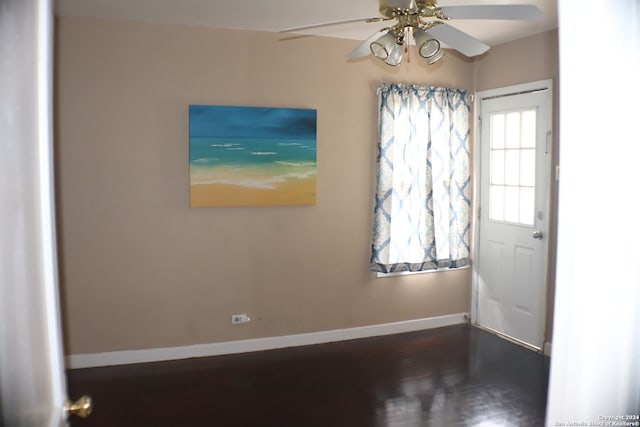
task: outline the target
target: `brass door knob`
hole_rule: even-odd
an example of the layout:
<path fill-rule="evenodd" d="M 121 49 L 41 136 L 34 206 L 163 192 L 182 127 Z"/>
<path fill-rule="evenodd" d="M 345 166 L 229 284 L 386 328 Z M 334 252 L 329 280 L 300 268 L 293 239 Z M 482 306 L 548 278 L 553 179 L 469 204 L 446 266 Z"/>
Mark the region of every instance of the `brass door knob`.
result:
<path fill-rule="evenodd" d="M 92 401 L 91 397 L 87 396 L 83 396 L 74 402 L 72 402 L 69 400 L 65 401 L 64 408 L 67 413 L 76 415 L 82 418 L 86 418 L 91 414 L 92 410 Z"/>

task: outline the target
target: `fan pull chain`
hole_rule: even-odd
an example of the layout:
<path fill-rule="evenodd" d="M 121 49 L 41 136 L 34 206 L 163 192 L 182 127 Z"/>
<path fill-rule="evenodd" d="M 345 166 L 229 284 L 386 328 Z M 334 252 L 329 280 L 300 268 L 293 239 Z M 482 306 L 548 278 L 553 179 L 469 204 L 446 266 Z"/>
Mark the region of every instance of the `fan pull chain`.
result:
<path fill-rule="evenodd" d="M 404 49 L 405 55 L 406 53 L 407 63 L 409 63 L 411 62 L 409 45 L 409 29 L 407 28 L 405 28 Z"/>

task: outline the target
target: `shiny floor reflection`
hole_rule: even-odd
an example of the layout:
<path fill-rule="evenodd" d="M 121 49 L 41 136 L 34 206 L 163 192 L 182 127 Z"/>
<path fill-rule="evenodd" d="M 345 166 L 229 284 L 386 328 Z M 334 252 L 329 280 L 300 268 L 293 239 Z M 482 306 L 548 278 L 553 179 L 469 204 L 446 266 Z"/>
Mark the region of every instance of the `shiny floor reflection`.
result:
<path fill-rule="evenodd" d="M 69 395 L 91 394 L 95 402 L 95 412 L 86 420 L 74 420 L 72 426 L 322 426 L 448 427 L 453 426 L 492 427 L 513 426 L 544 426 L 549 359 L 476 328 L 461 325 L 414 333 L 299 348 L 191 360 L 69 371 Z"/>

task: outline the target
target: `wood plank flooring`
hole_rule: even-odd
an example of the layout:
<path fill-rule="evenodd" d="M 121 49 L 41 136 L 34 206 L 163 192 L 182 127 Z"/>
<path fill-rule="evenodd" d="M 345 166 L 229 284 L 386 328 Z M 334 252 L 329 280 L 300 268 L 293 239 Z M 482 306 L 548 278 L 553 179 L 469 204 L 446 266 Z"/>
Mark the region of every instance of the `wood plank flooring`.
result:
<path fill-rule="evenodd" d="M 235 355 L 147 364 L 74 370 L 67 372 L 69 394 L 73 399 L 88 393 L 94 400 L 94 413 L 85 420 L 73 417 L 71 426 L 165 426 L 186 427 L 196 426 L 359 427 L 403 427 L 496 426 L 539 427 L 544 425 L 549 365 L 548 358 L 469 325 L 460 325 L 419 332 L 320 345 Z"/>

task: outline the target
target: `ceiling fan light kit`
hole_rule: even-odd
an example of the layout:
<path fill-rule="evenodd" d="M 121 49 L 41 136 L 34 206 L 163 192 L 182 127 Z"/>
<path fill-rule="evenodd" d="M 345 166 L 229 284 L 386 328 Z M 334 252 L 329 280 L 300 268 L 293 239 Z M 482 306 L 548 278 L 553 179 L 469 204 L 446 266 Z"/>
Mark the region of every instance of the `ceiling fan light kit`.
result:
<path fill-rule="evenodd" d="M 361 21 L 370 23 L 395 20 L 396 24 L 378 31 L 353 50 L 346 58 L 353 59 L 367 56 L 371 54 L 388 65 L 397 66 L 402 63 L 403 53 L 407 51 L 412 37 L 420 56 L 429 64 L 434 64 L 444 56 L 443 43 L 469 57 L 481 55 L 489 49 L 488 45 L 449 24 L 452 19 L 485 19 L 534 21 L 541 18 L 542 13 L 535 5 L 519 4 L 485 5 L 481 4 L 439 7 L 434 0 L 379 0 L 380 17 L 333 22 L 328 24 L 318 24 L 287 29 L 282 32 L 292 32 L 329 25 L 342 24 Z"/>
<path fill-rule="evenodd" d="M 370 51 L 375 57 L 384 61 L 387 65 L 396 66 L 401 64 L 405 50 L 405 32 L 409 32 L 404 28 L 390 30 L 384 33 L 369 44 Z M 423 29 L 417 27 L 411 29 L 419 55 L 427 61 L 431 65 L 444 56 L 444 52 L 441 48 L 440 42 L 432 37 Z"/>

